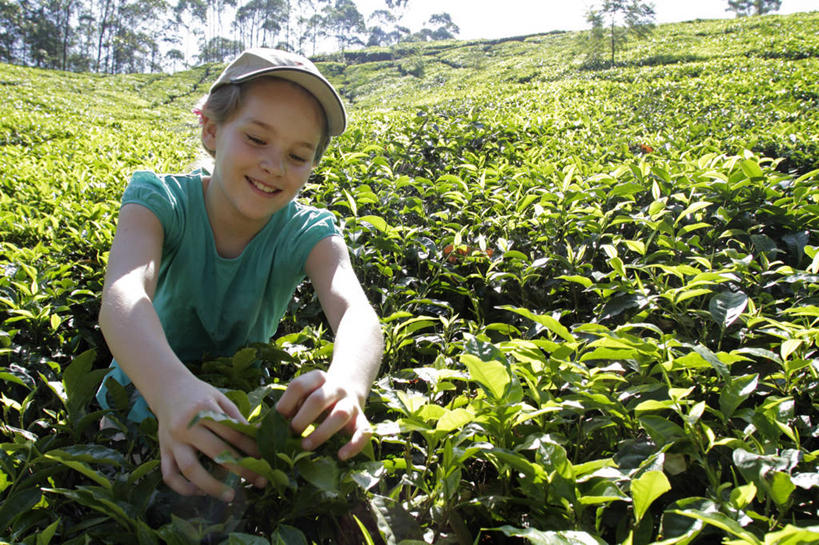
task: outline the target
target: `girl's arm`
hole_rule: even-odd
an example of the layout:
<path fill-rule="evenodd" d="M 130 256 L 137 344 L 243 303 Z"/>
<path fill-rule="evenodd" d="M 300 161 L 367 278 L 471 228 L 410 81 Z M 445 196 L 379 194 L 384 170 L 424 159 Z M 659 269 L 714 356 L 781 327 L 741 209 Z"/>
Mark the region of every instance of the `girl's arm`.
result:
<path fill-rule="evenodd" d="M 141 205 L 127 204 L 121 209 L 116 233 L 109 256 L 99 318 L 101 330 L 114 357 L 142 395 L 157 418 L 163 478 L 170 488 L 185 495 L 206 493 L 228 500 L 233 498 L 231 489 L 208 473 L 197 459 L 197 451 L 213 458 L 226 451 L 237 454 L 232 445 L 249 454 L 258 456 L 258 449 L 253 439 L 221 425 L 207 422 L 189 427 L 189 422 L 201 410 L 212 410 L 225 413 L 241 421 L 246 421 L 234 404 L 218 390 L 195 377 L 176 356 L 169 345 L 152 303 L 156 287 L 164 236 L 161 224 L 153 213 Z M 259 485 L 265 485 L 260 476 L 240 468 L 227 467 Z"/>
<path fill-rule="evenodd" d="M 277 404 L 277 410 L 291 420 L 291 425 L 295 432 L 300 433 L 326 413 L 326 417 L 303 442 L 303 448 L 311 449 L 321 444 L 342 429 L 351 434 L 351 439 L 338 453 L 340 460 L 348 459 L 362 450 L 371 436 L 371 429 L 363 410 L 368 393 L 378 371 L 383 351 L 383 338 L 379 320 L 368 300 L 352 268 L 347 249 L 341 237 L 331 236 L 320 241 L 309 254 L 305 269 L 317 293 L 325 314 L 335 334 L 333 357 L 328 371 L 311 371 L 293 380 Z"/>

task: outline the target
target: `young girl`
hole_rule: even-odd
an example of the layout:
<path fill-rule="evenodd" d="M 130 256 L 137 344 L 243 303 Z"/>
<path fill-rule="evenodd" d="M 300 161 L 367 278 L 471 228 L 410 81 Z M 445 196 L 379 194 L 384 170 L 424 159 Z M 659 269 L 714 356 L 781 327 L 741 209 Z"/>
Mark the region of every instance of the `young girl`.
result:
<path fill-rule="evenodd" d="M 343 133 L 347 118 L 339 94 L 308 59 L 287 52 L 258 48 L 245 51 L 230 64 L 213 85 L 201 111 L 201 141 L 214 160 L 213 174 L 163 175 L 137 171 L 125 192 L 107 269 L 99 323 L 115 360 L 108 375 L 123 385 L 133 383 L 140 394 L 128 417 L 137 422 L 152 414 L 157 418 L 163 480 L 180 495 L 210 494 L 230 502 L 235 492 L 212 475 L 197 461 L 200 453 L 213 459 L 228 450 L 235 455 L 260 455 L 254 439 L 211 421 L 188 425 L 199 411 L 213 410 L 245 422 L 237 407 L 220 391 L 196 377 L 182 362 L 200 361 L 205 356 L 230 355 L 245 344 L 270 340 L 300 280 L 309 277 L 335 335 L 333 358 L 327 372 L 313 371 L 292 380 L 276 406 L 299 435 L 315 421 L 316 429 L 303 440 L 303 448 L 313 449 L 341 430 L 352 436 L 337 455 L 344 460 L 362 451 L 372 432 L 363 410 L 367 393 L 378 370 L 383 344 L 379 321 L 354 274 L 344 242 L 329 212 L 293 202 L 332 137 Z M 261 487 L 267 485 L 262 477 L 241 467 L 226 467 Z M 105 386 L 97 395 L 103 407 L 108 408 Z"/>

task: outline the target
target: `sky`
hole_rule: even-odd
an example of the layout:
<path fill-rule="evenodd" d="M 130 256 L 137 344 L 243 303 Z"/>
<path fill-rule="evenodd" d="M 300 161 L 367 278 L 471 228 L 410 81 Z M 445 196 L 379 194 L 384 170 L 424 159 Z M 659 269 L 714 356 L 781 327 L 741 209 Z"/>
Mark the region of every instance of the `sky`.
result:
<path fill-rule="evenodd" d="M 459 39 L 491 39 L 540 33 L 556 30 L 582 30 L 588 28 L 585 17 L 588 6 L 593 3 L 588 0 L 409 0 L 408 8 L 404 23 L 413 31 L 418 31 L 433 13 L 448 12 L 460 30 Z M 733 18 L 733 13 L 726 11 L 728 0 L 653 0 L 657 24 L 700 19 Z M 819 10 L 819 0 L 783 0 L 778 14 Z M 354 0 L 365 19 L 375 10 L 385 8 L 385 0 Z"/>

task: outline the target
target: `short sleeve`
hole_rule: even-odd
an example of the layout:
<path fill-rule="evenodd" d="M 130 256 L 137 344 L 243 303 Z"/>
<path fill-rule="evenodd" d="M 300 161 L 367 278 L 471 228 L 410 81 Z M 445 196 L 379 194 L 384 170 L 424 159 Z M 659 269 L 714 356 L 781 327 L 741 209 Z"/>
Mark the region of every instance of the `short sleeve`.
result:
<path fill-rule="evenodd" d="M 288 247 L 286 253 L 291 255 L 298 274 L 302 276 L 305 274 L 304 268 L 309 254 L 317 243 L 328 236 L 341 235 L 341 232 L 336 223 L 335 218 L 332 213 L 326 210 L 305 206 L 298 205 L 298 212 L 291 221 L 291 227 L 296 231 L 294 236 L 288 237 Z"/>
<path fill-rule="evenodd" d="M 147 208 L 159 219 L 164 231 L 164 243 L 166 247 L 175 247 L 179 244 L 185 222 L 184 190 L 177 179 L 172 176 L 165 176 L 161 177 L 152 172 L 146 171 L 138 171 L 133 174 L 130 184 L 126 187 L 121 203 L 123 207 L 126 204 L 139 204 Z"/>

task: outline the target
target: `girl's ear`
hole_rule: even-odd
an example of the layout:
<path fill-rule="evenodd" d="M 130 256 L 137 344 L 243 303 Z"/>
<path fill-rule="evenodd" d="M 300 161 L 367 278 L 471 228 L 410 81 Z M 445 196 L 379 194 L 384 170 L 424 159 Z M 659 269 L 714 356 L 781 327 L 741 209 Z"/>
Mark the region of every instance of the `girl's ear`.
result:
<path fill-rule="evenodd" d="M 218 126 L 213 120 L 201 113 L 200 121 L 202 128 L 201 138 L 204 145 L 208 150 L 215 151 L 216 147 L 216 137 Z"/>

